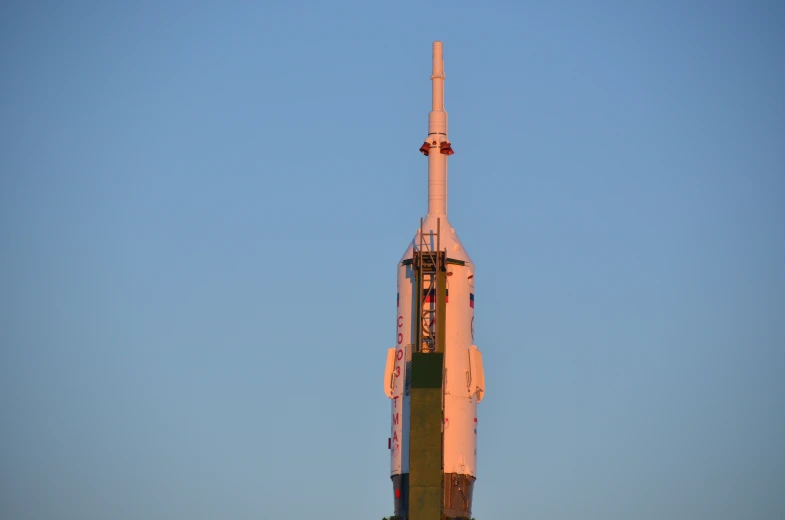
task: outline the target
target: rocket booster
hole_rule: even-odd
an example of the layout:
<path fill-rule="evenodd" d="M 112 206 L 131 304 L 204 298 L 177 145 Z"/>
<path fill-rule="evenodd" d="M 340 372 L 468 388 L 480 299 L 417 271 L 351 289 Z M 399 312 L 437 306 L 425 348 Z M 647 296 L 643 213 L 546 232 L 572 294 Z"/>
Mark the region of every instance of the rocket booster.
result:
<path fill-rule="evenodd" d="M 474 266 L 447 217 L 447 158 L 454 153 L 448 137 L 447 113 L 444 109 L 444 71 L 441 41 L 433 43 L 432 106 L 428 121 L 428 134 L 420 150 L 428 159 L 428 212 L 397 266 L 396 346 L 388 350 L 383 389 L 392 402 L 391 436 L 388 443 L 391 459 L 391 477 L 394 493 L 395 517 L 408 520 L 434 520 L 471 518 L 473 490 L 477 474 L 477 405 L 484 396 L 484 377 L 481 352 L 474 344 Z"/>

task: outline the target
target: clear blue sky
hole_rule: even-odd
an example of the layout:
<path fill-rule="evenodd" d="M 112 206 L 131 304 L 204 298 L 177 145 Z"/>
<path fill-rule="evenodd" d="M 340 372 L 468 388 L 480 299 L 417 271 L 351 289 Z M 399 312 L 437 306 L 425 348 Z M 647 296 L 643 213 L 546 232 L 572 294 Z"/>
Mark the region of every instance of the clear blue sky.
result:
<path fill-rule="evenodd" d="M 785 508 L 785 3 L 707 2 L 579 2 L 554 5 L 377 2 L 343 3 L 4 2 L 0 12 L 0 517 L 9 520 L 378 519 L 393 512 L 387 444 L 390 405 L 381 388 L 386 349 L 394 343 L 396 264 L 426 208 L 426 161 L 417 151 L 427 130 L 431 41 L 445 42 L 447 108 L 455 154 L 450 161 L 450 217 L 477 267 L 476 342 L 485 354 L 487 394 L 481 406 L 475 517 L 491 519 L 783 520 Z"/>

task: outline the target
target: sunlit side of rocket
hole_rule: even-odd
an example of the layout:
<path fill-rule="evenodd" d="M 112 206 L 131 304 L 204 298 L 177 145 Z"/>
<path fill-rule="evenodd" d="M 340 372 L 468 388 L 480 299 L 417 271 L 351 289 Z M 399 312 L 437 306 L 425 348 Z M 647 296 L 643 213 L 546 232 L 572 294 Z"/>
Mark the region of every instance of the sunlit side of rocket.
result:
<path fill-rule="evenodd" d="M 484 395 L 484 378 L 481 353 L 474 343 L 474 266 L 447 217 L 447 158 L 454 153 L 448 137 L 447 113 L 444 109 L 444 71 L 441 41 L 433 43 L 432 110 L 429 114 L 428 135 L 420 150 L 428 158 L 428 212 L 398 265 L 396 335 L 396 346 L 388 351 L 384 382 L 385 393 L 392 401 L 392 423 L 389 443 L 396 518 L 411 520 L 463 519 L 471 517 L 473 490 L 477 474 L 477 405 Z"/>

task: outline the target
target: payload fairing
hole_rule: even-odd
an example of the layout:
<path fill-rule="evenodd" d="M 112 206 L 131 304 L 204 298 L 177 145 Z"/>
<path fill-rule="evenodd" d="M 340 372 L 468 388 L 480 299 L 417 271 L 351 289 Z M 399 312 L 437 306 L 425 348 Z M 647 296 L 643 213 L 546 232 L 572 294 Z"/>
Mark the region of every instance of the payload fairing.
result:
<path fill-rule="evenodd" d="M 454 153 L 448 138 L 447 115 L 444 109 L 444 72 L 441 41 L 433 43 L 432 110 L 429 115 L 428 135 L 420 150 L 428 159 L 428 212 L 398 265 L 398 286 L 396 330 L 396 346 L 388 350 L 384 382 L 385 393 L 392 401 L 392 430 L 388 445 L 391 452 L 391 476 L 394 491 L 395 517 L 408 520 L 467 519 L 471 517 L 473 489 L 476 477 L 477 407 L 484 395 L 484 377 L 481 352 L 474 344 L 474 266 L 447 217 L 447 158 Z"/>

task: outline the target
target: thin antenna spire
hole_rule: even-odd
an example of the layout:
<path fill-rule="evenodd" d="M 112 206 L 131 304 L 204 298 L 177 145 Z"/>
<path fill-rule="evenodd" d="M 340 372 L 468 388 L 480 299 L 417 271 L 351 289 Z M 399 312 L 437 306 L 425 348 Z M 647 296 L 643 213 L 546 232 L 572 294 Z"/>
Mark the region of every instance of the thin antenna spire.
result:
<path fill-rule="evenodd" d="M 444 109 L 444 66 L 442 42 L 436 40 L 433 44 L 432 83 L 432 110 L 429 114 L 429 129 L 427 139 L 421 151 L 428 156 L 428 214 L 447 214 L 447 157 L 453 153 L 449 143 L 447 132 L 447 113 Z"/>

